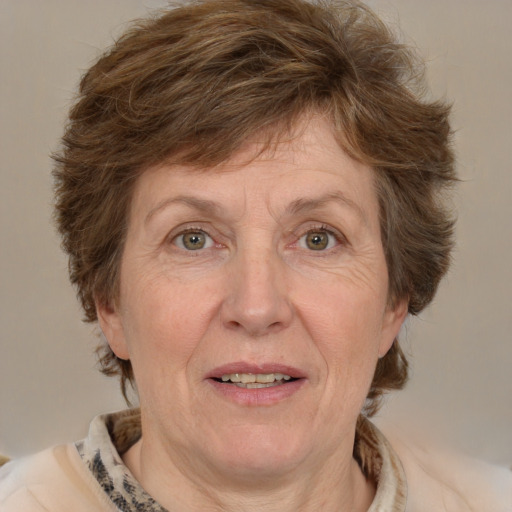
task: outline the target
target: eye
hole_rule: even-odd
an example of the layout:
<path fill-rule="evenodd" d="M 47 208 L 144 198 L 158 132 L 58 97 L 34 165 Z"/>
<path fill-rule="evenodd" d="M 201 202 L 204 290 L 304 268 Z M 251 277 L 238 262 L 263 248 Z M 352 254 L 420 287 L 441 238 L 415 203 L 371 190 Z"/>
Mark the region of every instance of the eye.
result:
<path fill-rule="evenodd" d="M 299 239 L 299 247 L 310 250 L 317 251 L 323 251 L 335 247 L 338 243 L 336 236 L 330 231 L 326 229 L 316 229 L 308 232 Z"/>
<path fill-rule="evenodd" d="M 191 230 L 180 234 L 174 238 L 174 243 L 180 248 L 189 251 L 194 251 L 208 248 L 213 246 L 214 243 L 212 239 L 208 234 L 203 231 L 199 230 Z"/>

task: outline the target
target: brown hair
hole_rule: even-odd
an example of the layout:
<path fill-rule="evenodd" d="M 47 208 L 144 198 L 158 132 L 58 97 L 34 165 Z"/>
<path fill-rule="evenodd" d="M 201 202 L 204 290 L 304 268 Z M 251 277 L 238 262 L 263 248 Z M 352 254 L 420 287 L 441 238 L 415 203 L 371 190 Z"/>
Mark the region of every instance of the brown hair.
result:
<path fill-rule="evenodd" d="M 211 166 L 225 161 L 255 132 L 269 133 L 269 142 L 290 129 L 301 115 L 308 111 L 319 111 L 330 117 L 342 147 L 355 158 L 374 168 L 380 205 L 382 238 L 389 272 L 389 301 L 408 299 L 409 313 L 416 314 L 432 300 L 439 282 L 448 268 L 454 223 L 441 199 L 443 190 L 455 180 L 448 119 L 449 105 L 424 99 L 421 63 L 368 8 L 356 1 L 330 1 L 311 3 L 305 0 L 201 0 L 186 3 L 135 24 L 83 76 L 59 152 L 55 154 L 56 219 L 69 260 L 70 281 L 76 286 L 88 322 L 96 321 L 95 301 L 106 304 L 116 301 L 119 287 L 119 271 L 133 186 L 138 176 L 149 166 L 170 159 L 176 164 Z M 383 390 L 402 388 L 407 378 L 407 362 L 396 339 L 391 350 L 379 361 L 367 400 L 367 413 L 375 413 Z M 134 385 L 131 362 L 117 359 L 104 341 L 98 349 L 103 373 L 120 375 L 125 398 L 127 381 Z"/>

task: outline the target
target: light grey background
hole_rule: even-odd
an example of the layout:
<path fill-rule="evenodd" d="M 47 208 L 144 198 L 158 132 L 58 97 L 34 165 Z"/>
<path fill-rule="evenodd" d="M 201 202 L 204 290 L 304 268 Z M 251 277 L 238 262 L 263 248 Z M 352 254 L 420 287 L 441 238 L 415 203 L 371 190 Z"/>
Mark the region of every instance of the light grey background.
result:
<path fill-rule="evenodd" d="M 431 308 L 418 318 L 408 322 L 402 339 L 413 363 L 413 378 L 405 391 L 391 396 L 380 416 L 397 424 L 413 419 L 427 430 L 436 430 L 448 443 L 494 462 L 512 463 L 512 302 L 511 227 L 512 177 L 510 159 L 512 143 L 512 1 L 500 0 L 368 0 L 369 4 L 391 23 L 400 24 L 409 42 L 416 44 L 428 62 L 428 76 L 435 93 L 455 102 L 453 122 L 457 130 L 456 145 L 462 182 L 454 199 L 459 212 L 458 239 L 454 265 Z M 0 452 L 14 456 L 85 436 L 90 418 L 99 413 L 123 407 L 117 383 L 98 374 L 93 351 L 96 342 L 94 326 L 82 324 L 79 307 L 67 282 L 66 264 L 51 224 L 51 186 L 49 153 L 56 147 L 68 107 L 80 75 L 123 28 L 126 22 L 166 2 L 126 0 L 0 0 L 0 213 L 1 223 L 0 290 Z"/>

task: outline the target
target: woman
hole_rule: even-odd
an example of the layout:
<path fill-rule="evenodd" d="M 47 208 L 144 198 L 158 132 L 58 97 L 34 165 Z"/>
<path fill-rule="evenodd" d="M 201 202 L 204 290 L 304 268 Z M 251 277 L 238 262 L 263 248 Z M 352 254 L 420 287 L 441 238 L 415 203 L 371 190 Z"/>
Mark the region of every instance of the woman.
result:
<path fill-rule="evenodd" d="M 449 263 L 453 223 L 440 195 L 455 179 L 447 105 L 421 100 L 415 59 L 366 8 L 353 2 L 313 5 L 299 0 L 261 1 L 221 0 L 190 3 L 133 27 L 84 75 L 56 163 L 57 221 L 70 262 L 70 274 L 89 322 L 98 321 L 107 341 L 98 348 L 104 373 L 119 376 L 125 396 L 128 383 L 136 386 L 141 408 L 94 419 L 87 439 L 5 466 L 0 483 L 2 505 L 7 510 L 407 510 L 465 510 L 466 502 L 480 510 L 506 510 L 510 479 L 501 471 L 492 472 L 493 485 L 483 480 L 467 495 L 464 483 L 450 480 L 440 489 L 418 476 L 413 456 L 391 445 L 367 418 L 376 412 L 383 391 L 404 387 L 408 365 L 396 338 L 407 312 L 415 315 L 430 302 Z"/>

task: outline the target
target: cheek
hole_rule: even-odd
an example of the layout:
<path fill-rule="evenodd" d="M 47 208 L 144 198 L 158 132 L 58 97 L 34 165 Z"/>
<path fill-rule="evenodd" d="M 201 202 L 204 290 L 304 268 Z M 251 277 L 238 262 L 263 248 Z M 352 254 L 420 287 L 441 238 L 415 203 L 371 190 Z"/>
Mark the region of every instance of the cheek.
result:
<path fill-rule="evenodd" d="M 382 326 L 382 313 L 385 307 L 385 294 L 370 289 L 348 286 L 342 282 L 332 282 L 330 286 L 319 287 L 315 293 L 301 294 L 304 298 L 296 303 L 302 321 L 319 351 L 330 374 L 345 381 L 352 379 L 357 381 L 371 379 L 378 356 Z"/>
<path fill-rule="evenodd" d="M 386 303 L 386 297 L 383 291 L 351 286 L 347 286 L 344 281 L 334 281 L 328 286 L 319 286 L 312 292 L 311 287 L 305 288 L 302 292 L 298 292 L 297 297 L 294 301 L 305 322 L 310 325 L 313 333 L 325 332 L 327 339 L 343 335 L 344 338 L 357 337 L 362 344 L 367 337 L 369 341 L 378 338 Z"/>
<path fill-rule="evenodd" d="M 380 334 L 381 315 L 377 308 L 373 297 L 360 291 L 337 287 L 331 287 L 303 302 L 302 313 L 303 322 L 322 361 L 323 370 L 321 380 L 322 393 L 318 409 L 320 413 L 315 421 L 322 423 L 322 428 L 327 428 L 335 436 L 339 435 L 340 429 L 345 428 L 348 420 L 355 421 L 364 405 L 377 363 Z"/>
<path fill-rule="evenodd" d="M 127 341 L 134 369 L 142 363 L 155 369 L 162 366 L 167 373 L 171 370 L 176 371 L 184 367 L 199 344 L 214 314 L 215 304 L 213 291 L 209 287 L 171 279 L 162 274 L 152 278 L 145 276 L 138 280 L 126 294 L 127 301 L 124 315 Z"/>

